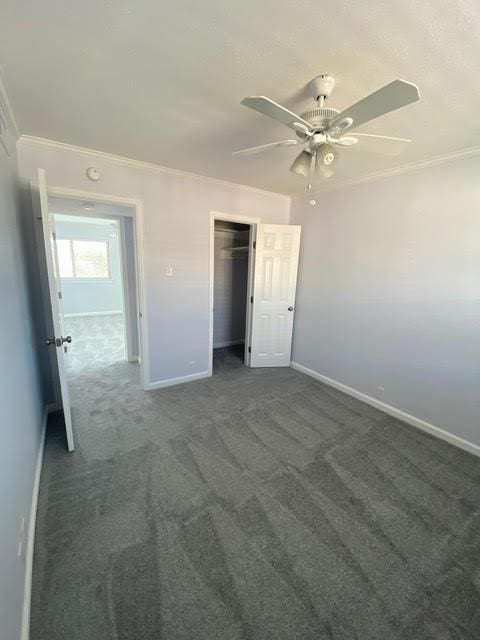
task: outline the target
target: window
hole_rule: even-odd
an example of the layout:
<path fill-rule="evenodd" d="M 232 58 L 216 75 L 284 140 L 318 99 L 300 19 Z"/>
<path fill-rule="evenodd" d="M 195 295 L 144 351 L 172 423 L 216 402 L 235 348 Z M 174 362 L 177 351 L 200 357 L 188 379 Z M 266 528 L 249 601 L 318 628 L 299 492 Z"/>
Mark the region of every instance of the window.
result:
<path fill-rule="evenodd" d="M 59 266 L 59 273 L 61 278 L 92 279 L 108 279 L 111 277 L 110 273 L 108 243 L 107 241 L 95 241 L 63 239 L 57 239 L 57 250 Z"/>
<path fill-rule="evenodd" d="M 57 241 L 57 251 L 59 267 L 59 273 L 61 278 L 70 278 L 74 277 L 73 267 L 73 263 L 71 247 L 71 240 L 59 239 Z"/>

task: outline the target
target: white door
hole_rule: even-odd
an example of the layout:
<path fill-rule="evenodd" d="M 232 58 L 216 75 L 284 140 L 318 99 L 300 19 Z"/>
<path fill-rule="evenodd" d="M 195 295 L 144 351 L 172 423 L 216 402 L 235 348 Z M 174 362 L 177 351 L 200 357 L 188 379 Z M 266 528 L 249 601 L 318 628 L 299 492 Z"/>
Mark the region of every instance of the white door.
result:
<path fill-rule="evenodd" d="M 301 227 L 292 225 L 258 224 L 257 229 L 253 291 L 250 367 L 269 367 L 290 366 L 291 347 Z"/>
<path fill-rule="evenodd" d="M 45 171 L 38 168 L 38 185 L 47 270 L 49 290 L 53 321 L 54 335 L 46 337 L 51 349 L 55 349 L 57 358 L 62 403 L 64 415 L 68 450 L 73 452 L 74 442 L 69 394 L 65 365 L 64 344 L 68 344 L 70 338 L 62 335 L 62 320 L 60 304 L 61 291 L 60 287 L 57 250 L 55 236 L 54 217 L 49 212 Z"/>

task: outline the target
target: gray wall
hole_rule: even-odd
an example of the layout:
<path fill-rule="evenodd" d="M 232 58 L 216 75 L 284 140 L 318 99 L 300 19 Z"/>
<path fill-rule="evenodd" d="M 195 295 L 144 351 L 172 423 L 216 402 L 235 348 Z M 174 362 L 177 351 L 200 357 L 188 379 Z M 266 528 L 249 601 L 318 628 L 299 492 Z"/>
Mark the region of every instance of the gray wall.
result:
<path fill-rule="evenodd" d="M 292 360 L 373 397 L 377 386 L 385 388 L 384 402 L 431 423 L 473 443 L 480 444 L 480 163 L 479 157 L 452 162 L 413 173 L 319 195 L 317 207 L 310 207 L 307 198 L 292 201 L 291 223 L 302 225 L 302 240 Z"/>
<path fill-rule="evenodd" d="M 22 179 L 26 182 L 34 180 L 38 166 L 44 168 L 50 185 L 143 200 L 143 237 L 146 301 L 146 314 L 149 336 L 149 382 L 154 383 L 174 378 L 207 371 L 209 362 L 208 336 L 209 314 L 209 235 L 211 210 L 240 215 L 261 218 L 263 222 L 288 223 L 289 198 L 252 189 L 121 162 L 103 157 L 99 157 L 74 149 L 27 141 L 19 141 L 19 165 Z M 86 169 L 94 164 L 102 171 L 101 182 L 93 183 L 86 178 Z M 174 270 L 174 277 L 165 276 L 165 268 L 171 265 Z"/>
<path fill-rule="evenodd" d="M 109 246 L 111 277 L 109 281 L 82 280 L 62 279 L 61 283 L 63 300 L 63 314 L 114 312 L 123 312 L 123 287 L 120 260 L 118 224 L 114 227 L 110 225 L 90 223 L 89 224 L 76 222 L 73 217 L 71 221 L 57 220 L 55 226 L 58 239 L 105 241 L 109 242 Z"/>
<path fill-rule="evenodd" d="M 248 253 L 232 253 L 224 248 L 239 243 L 235 238 L 237 234 L 227 230 L 215 229 L 214 296 L 214 322 L 213 347 L 223 346 L 229 343 L 245 340 L 246 303 L 248 270 Z M 244 232 L 241 238 L 245 238 Z"/>
<path fill-rule="evenodd" d="M 22 218 L 14 141 L 9 146 L 10 158 L 0 144 L 0 278 L 2 309 L 0 316 L 0 397 L 1 417 L 0 484 L 0 640 L 19 640 L 20 634 L 24 588 L 25 560 L 16 556 L 18 544 L 21 539 L 25 550 L 29 521 L 35 468 L 44 416 L 44 409 L 36 351 L 38 344 L 33 328 L 32 303 L 29 293 L 33 289 L 29 274 L 35 272 L 35 266 L 30 269 L 27 263 L 33 254 L 26 248 L 31 245 L 31 239 L 27 237 L 27 226 Z M 21 518 L 25 518 L 25 532 L 20 533 Z"/>

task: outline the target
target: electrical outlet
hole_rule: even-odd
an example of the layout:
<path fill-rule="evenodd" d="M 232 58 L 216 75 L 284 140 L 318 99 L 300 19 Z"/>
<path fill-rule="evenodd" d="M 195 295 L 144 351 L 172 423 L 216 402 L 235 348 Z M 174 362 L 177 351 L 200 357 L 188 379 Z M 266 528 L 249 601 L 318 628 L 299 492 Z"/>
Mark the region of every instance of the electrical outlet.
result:
<path fill-rule="evenodd" d="M 173 277 L 173 266 L 167 266 L 165 269 L 165 276 L 169 277 Z"/>
<path fill-rule="evenodd" d="M 385 390 L 383 387 L 379 386 L 376 388 L 376 392 L 375 395 L 377 399 L 383 399 L 384 397 Z"/>

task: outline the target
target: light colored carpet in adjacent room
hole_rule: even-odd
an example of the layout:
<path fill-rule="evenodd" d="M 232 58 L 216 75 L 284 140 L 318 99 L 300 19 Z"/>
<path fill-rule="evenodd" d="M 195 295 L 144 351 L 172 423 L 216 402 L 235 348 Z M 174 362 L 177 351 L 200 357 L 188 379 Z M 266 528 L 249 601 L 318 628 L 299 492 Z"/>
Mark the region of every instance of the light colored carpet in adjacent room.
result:
<path fill-rule="evenodd" d="M 68 345 L 68 353 L 66 359 L 67 373 L 75 375 L 80 372 L 99 367 L 106 367 L 126 359 L 125 340 L 125 325 L 124 314 L 115 314 L 65 317 L 63 321 L 64 334 L 72 336 L 72 343 Z"/>
<path fill-rule="evenodd" d="M 77 376 L 72 389 L 77 451 L 67 454 L 59 417 L 49 425 L 41 483 L 35 548 L 31 640 L 462 640 L 480 638 L 480 460 L 290 369 L 253 370 L 243 366 L 236 350 L 218 350 L 215 355 L 214 377 L 150 393 L 138 391 L 138 367 L 123 363 Z"/>

